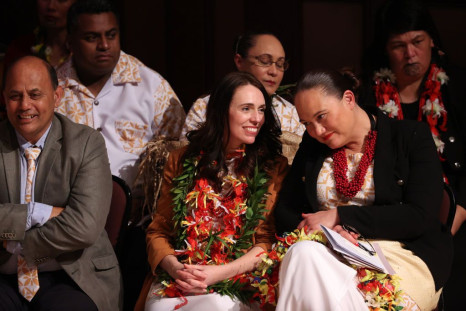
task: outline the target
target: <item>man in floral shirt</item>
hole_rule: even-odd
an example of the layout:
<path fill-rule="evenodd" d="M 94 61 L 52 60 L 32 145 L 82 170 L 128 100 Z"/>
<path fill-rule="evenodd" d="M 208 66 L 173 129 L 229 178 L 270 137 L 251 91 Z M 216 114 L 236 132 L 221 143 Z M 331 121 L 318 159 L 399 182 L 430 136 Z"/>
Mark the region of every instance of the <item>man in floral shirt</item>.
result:
<path fill-rule="evenodd" d="M 133 184 L 137 171 L 137 161 L 147 142 L 155 136 L 179 137 L 185 117 L 185 112 L 176 95 L 166 80 L 156 72 L 147 67 L 138 60 L 120 50 L 118 16 L 111 2 L 104 0 L 93 1 L 86 0 L 75 3 L 69 10 L 67 27 L 72 58 L 62 66 L 58 72 L 60 83 L 66 93 L 56 111 L 67 116 L 75 122 L 85 124 L 98 130 L 104 136 L 108 151 L 112 174 L 121 177 L 129 184 Z"/>

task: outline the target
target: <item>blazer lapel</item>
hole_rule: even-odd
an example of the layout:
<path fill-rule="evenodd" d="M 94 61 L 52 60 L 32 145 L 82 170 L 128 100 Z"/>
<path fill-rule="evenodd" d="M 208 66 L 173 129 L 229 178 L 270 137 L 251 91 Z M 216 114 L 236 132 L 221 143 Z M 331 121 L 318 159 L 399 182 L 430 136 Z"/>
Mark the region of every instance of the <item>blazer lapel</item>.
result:
<path fill-rule="evenodd" d="M 55 162 L 59 154 L 61 147 L 62 130 L 60 121 L 55 115 L 52 122 L 52 126 L 46 139 L 44 147 L 39 158 L 39 165 L 36 177 L 34 189 L 34 197 L 36 201 L 40 202 L 44 202 L 44 197 L 45 195 L 44 190 L 48 181 L 49 173 Z"/>
<path fill-rule="evenodd" d="M 324 161 L 326 157 L 330 155 L 330 149 L 326 145 L 320 144 L 313 144 L 320 150 L 316 153 L 317 156 L 306 161 L 305 173 L 306 183 L 306 194 L 308 201 L 310 204 L 313 212 L 317 212 L 319 209 L 319 204 L 317 198 L 317 179 Z"/>
<path fill-rule="evenodd" d="M 2 143 L 0 147 L 3 162 L 2 164 L 5 171 L 5 176 L 7 185 L 6 186 L 11 203 L 20 203 L 20 173 L 19 148 L 17 140 L 16 135 L 13 128 L 9 124 L 5 127 L 7 134 L 5 138 L 6 139 L 2 139 Z"/>
<path fill-rule="evenodd" d="M 390 120 L 381 112 L 377 112 L 377 139 L 375 151 L 374 174 L 374 186 L 376 190 L 375 195 L 375 204 L 381 204 L 389 200 L 392 195 L 391 183 L 392 179 L 386 177 L 393 176 L 394 162 L 395 161 L 394 156 L 393 145 L 391 139 L 392 134 L 391 133 Z"/>

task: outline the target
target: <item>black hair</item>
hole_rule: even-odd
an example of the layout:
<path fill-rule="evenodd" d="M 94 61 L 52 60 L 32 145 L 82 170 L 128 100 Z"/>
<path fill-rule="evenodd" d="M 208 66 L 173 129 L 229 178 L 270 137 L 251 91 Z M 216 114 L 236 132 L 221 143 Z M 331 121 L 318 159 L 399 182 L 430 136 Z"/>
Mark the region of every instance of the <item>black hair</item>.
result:
<path fill-rule="evenodd" d="M 77 28 L 78 24 L 78 17 L 83 14 L 90 14 L 113 13 L 117 19 L 117 23 L 119 23 L 119 15 L 117 10 L 112 1 L 108 0 L 78 0 L 71 6 L 67 14 L 67 32 L 70 34 Z"/>
<path fill-rule="evenodd" d="M 244 72 L 233 72 L 228 74 L 220 80 L 210 97 L 207 107 L 206 116 L 206 120 L 199 129 L 188 132 L 187 137 L 190 143 L 184 156 L 186 158 L 201 156 L 198 165 L 199 174 L 197 178 L 206 178 L 213 183 L 213 186 L 219 189 L 221 185 L 220 173 L 228 171 L 225 162 L 226 155 L 225 146 L 227 145 L 230 134 L 229 129 L 229 110 L 231 101 L 238 88 L 245 85 L 251 85 L 260 90 L 263 95 L 265 100 L 264 123 L 255 139 L 254 143 L 246 146 L 245 157 L 241 163 L 236 169 L 236 173 L 250 177 L 256 164 L 263 165 L 266 170 L 271 169 L 273 160 L 277 156 L 281 154 L 281 143 L 279 139 L 281 132 L 280 126 L 275 115 L 270 97 L 261 83 L 251 74 Z M 226 135 L 227 141 L 224 140 Z"/>
<path fill-rule="evenodd" d="M 46 68 L 51 83 L 54 90 L 56 90 L 58 86 L 58 80 L 56 71 L 53 66 L 43 59 L 36 56 L 24 56 L 20 58 L 19 58 L 9 65 L 5 72 L 4 77 L 2 84 L 2 91 L 5 90 L 6 82 L 8 78 L 8 75 L 14 65 L 25 58 L 31 57 L 41 61 L 42 63 Z"/>
<path fill-rule="evenodd" d="M 389 0 L 382 5 L 378 10 L 376 16 L 376 20 L 373 45 L 367 51 L 363 59 L 363 67 L 367 75 L 372 75 L 374 71 L 384 67 L 389 68 L 389 61 L 386 52 L 386 45 L 391 35 L 402 34 L 411 31 L 417 31 L 421 30 L 426 31 L 433 40 L 434 46 L 432 53 L 432 60 L 438 64 L 441 60 L 438 51 L 442 49 L 442 46 L 439 34 L 432 17 L 428 9 L 422 1 L 416 0 Z"/>
<path fill-rule="evenodd" d="M 356 100 L 358 99 L 360 86 L 360 81 L 352 71 L 347 69 L 342 69 L 341 71 L 331 70 L 317 70 L 311 71 L 302 76 L 298 82 L 296 88 L 296 95 L 298 92 L 316 88 L 320 88 L 325 94 L 334 96 L 340 99 L 343 97 L 345 91 L 349 90 L 354 93 Z"/>
<path fill-rule="evenodd" d="M 422 30 L 427 32 L 434 41 L 436 45 L 440 45 L 440 39 L 439 34 L 432 17 L 427 8 L 422 1 L 414 0 L 394 0 L 386 2 L 378 11 L 376 22 L 376 38 L 386 44 L 390 35 L 397 34 L 401 34 L 409 31 Z"/>
<path fill-rule="evenodd" d="M 236 39 L 234 43 L 233 48 L 234 55 L 238 54 L 242 56 L 244 58 L 248 56 L 248 53 L 251 48 L 255 46 L 256 42 L 257 36 L 264 35 L 269 35 L 273 36 L 279 40 L 276 35 L 268 31 L 248 31 L 243 34 L 239 35 Z"/>

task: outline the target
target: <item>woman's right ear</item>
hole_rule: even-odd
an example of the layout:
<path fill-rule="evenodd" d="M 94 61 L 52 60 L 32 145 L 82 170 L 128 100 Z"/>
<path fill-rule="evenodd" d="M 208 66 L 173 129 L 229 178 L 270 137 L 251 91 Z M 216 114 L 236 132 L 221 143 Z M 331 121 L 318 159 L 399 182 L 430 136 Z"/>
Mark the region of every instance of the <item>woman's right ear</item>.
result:
<path fill-rule="evenodd" d="M 241 70 L 243 66 L 243 59 L 241 55 L 237 53 L 238 54 L 235 54 L 234 58 L 234 62 L 236 67 L 238 71 L 243 71 Z"/>

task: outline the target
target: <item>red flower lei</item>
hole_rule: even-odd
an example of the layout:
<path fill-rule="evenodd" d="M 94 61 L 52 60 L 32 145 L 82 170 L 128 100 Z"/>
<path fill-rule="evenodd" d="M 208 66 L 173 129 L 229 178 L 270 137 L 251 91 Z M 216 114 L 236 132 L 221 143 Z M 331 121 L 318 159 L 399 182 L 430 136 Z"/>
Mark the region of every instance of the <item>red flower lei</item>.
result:
<path fill-rule="evenodd" d="M 254 272 L 255 277 L 251 285 L 260 291 L 255 295 L 260 299 L 261 309 L 268 305 L 266 304 L 276 305 L 279 282 L 279 270 L 282 260 L 291 246 L 298 242 L 306 240 L 318 242 L 327 245 L 327 239 L 324 233 L 320 231 L 306 233 L 304 228 L 302 229 L 296 229 L 290 233 L 286 233 L 281 237 L 277 237 L 278 240 L 272 250 L 261 257 L 262 261 L 259 265 L 258 269 Z M 403 305 L 405 294 L 400 288 L 399 283 L 399 277 L 396 275 L 390 275 L 367 268 L 352 266 L 357 271 L 358 283 L 357 287 L 361 292 L 368 307 L 368 311 L 378 311 L 387 310 L 394 311 L 403 309 Z"/>
<path fill-rule="evenodd" d="M 192 206 L 188 210 L 188 214 L 181 225 L 186 228 L 187 237 L 185 249 L 177 251 L 177 255 L 187 255 L 186 261 L 190 264 L 213 264 L 218 265 L 227 263 L 235 259 L 231 251 L 231 247 L 239 237 L 243 223 L 243 219 L 247 209 L 246 202 L 247 186 L 245 180 L 242 181 L 229 175 L 224 178 L 224 183 L 230 183 L 232 188 L 228 195 L 222 196 L 215 192 L 206 179 L 201 178 L 196 181 L 193 190 L 186 196 L 186 203 Z M 212 240 L 213 233 L 216 233 L 214 238 Z"/>
<path fill-rule="evenodd" d="M 376 130 L 371 130 L 368 135 L 364 152 L 359 164 L 356 172 L 351 182 L 350 183 L 347 177 L 347 169 L 348 171 L 347 159 L 344 146 L 336 150 L 335 150 L 332 156 L 333 162 L 333 173 L 335 181 L 336 190 L 348 198 L 352 198 L 361 190 L 368 168 L 374 157 L 375 146 L 377 134 Z"/>
<path fill-rule="evenodd" d="M 439 153 L 443 153 L 444 144 L 441 140 L 439 130 L 445 132 L 447 121 L 447 112 L 444 106 L 441 94 L 441 86 L 447 83 L 448 77 L 443 69 L 438 67 L 436 64 L 432 64 L 427 78 L 424 85 L 424 89 L 419 100 L 419 111 L 417 120 L 422 121 L 424 115 L 429 126 Z M 385 68 L 375 73 L 374 78 L 375 83 L 374 88 L 377 106 L 383 111 L 387 113 L 389 117 L 401 120 L 404 118 L 397 88 L 395 84 L 395 76 L 390 70 Z M 440 124 L 439 119 L 443 119 Z"/>
<path fill-rule="evenodd" d="M 255 228 L 264 217 L 268 183 L 269 178 L 266 173 L 256 167 L 252 178 L 237 177 L 230 175 L 223 177 L 222 192 L 218 193 L 211 187 L 206 179 L 200 178 L 196 179 L 198 158 L 186 159 L 183 165 L 183 173 L 174 179 L 174 187 L 171 191 L 174 195 L 174 218 L 175 226 L 178 230 L 175 239 L 176 255 L 181 263 L 209 265 L 219 265 L 228 263 L 240 257 L 251 247 Z M 208 291 L 230 296 L 246 302 L 253 298 L 254 291 L 250 288 L 252 273 L 245 273 L 209 286 Z M 163 285 L 151 294 L 163 297 L 180 297 L 182 302 L 174 308 L 178 309 L 187 304 L 187 300 L 166 271 L 157 269 L 157 280 Z M 244 158 L 244 151 L 241 150 L 226 157 L 232 161 L 231 165 L 237 165 Z"/>

